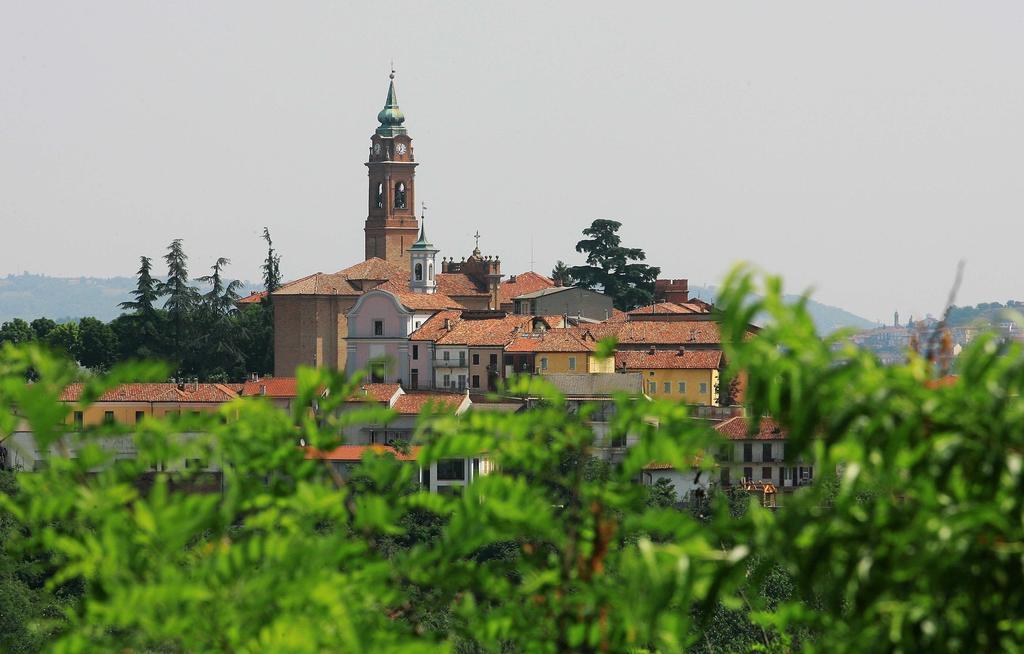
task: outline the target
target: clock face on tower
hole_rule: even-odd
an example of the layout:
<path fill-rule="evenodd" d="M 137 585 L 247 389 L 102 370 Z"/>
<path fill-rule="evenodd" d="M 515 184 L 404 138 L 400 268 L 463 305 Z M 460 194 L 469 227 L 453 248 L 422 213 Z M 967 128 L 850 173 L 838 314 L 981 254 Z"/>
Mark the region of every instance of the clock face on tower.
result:
<path fill-rule="evenodd" d="M 399 143 L 396 147 L 396 151 L 399 155 L 403 155 L 405 154 L 407 150 L 407 146 L 403 143 Z"/>

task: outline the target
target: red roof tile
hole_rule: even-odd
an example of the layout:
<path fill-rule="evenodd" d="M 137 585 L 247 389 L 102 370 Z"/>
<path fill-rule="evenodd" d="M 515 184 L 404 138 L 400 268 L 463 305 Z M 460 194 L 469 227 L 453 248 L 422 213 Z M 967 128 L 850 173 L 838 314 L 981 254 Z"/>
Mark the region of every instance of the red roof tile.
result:
<path fill-rule="evenodd" d="M 414 311 L 433 311 L 445 309 L 456 309 L 462 306 L 450 297 L 442 293 L 415 293 L 402 286 L 394 281 L 389 281 L 371 290 L 377 290 L 389 292 L 407 309 Z"/>
<path fill-rule="evenodd" d="M 516 337 L 505 349 L 509 352 L 592 352 L 595 348 L 595 344 L 592 338 L 581 336 L 582 333 L 575 329 L 552 329 L 545 332 L 520 336 Z"/>
<path fill-rule="evenodd" d="M 488 346 L 504 347 L 518 334 L 531 332 L 533 317 L 524 315 L 511 315 L 503 318 L 470 320 L 461 320 L 454 324 L 452 329 L 439 335 L 435 342 L 446 345 Z"/>
<path fill-rule="evenodd" d="M 400 384 L 370 383 L 366 383 L 361 385 L 349 398 L 350 401 L 359 400 L 381 402 L 388 403 L 401 388 Z"/>
<path fill-rule="evenodd" d="M 695 303 L 688 303 L 682 304 L 664 301 L 653 304 L 637 308 L 627 313 L 630 317 L 646 315 L 669 314 L 696 314 L 709 313 L 705 308 Z"/>
<path fill-rule="evenodd" d="M 600 339 L 611 336 L 616 337 L 620 345 L 692 345 L 696 344 L 713 345 L 722 342 L 718 324 L 710 320 L 695 320 L 693 321 L 645 321 L 605 322 L 587 326 L 595 338 Z"/>
<path fill-rule="evenodd" d="M 555 282 L 551 279 L 547 277 L 531 271 L 511 276 L 507 279 L 501 282 L 499 289 L 499 303 L 502 305 L 511 304 L 513 299 L 518 296 L 526 293 L 530 293 L 555 286 Z M 512 280 L 514 276 L 515 281 Z"/>
<path fill-rule="evenodd" d="M 372 444 L 370 445 L 342 445 L 328 452 L 323 452 L 313 448 L 306 448 L 305 459 L 317 459 L 335 461 L 349 461 L 353 462 L 360 461 L 365 452 L 372 451 L 380 455 L 390 454 L 400 461 L 413 461 L 417 459 L 421 446 L 411 446 L 408 453 L 401 452 L 391 447 L 381 444 Z"/>
<path fill-rule="evenodd" d="M 747 419 L 742 416 L 736 416 L 715 425 L 715 429 L 731 440 L 786 440 L 786 434 L 772 418 L 762 417 L 758 426 L 758 431 L 752 434 L 749 432 Z"/>
<path fill-rule="evenodd" d="M 679 350 L 659 350 L 652 354 L 647 351 L 617 351 L 615 367 L 630 370 L 655 369 L 717 369 L 721 367 L 723 353 L 719 350 L 688 350 L 680 352 Z"/>
<path fill-rule="evenodd" d="M 461 319 L 461 310 L 443 310 L 436 313 L 428 319 L 417 329 L 410 334 L 409 339 L 413 341 L 435 341 L 449 331 L 445 326 L 446 319 L 452 327 Z"/>
<path fill-rule="evenodd" d="M 447 412 L 457 410 L 466 399 L 466 395 L 455 393 L 412 391 L 400 395 L 391 408 L 403 415 L 417 415 L 425 408 L 430 407 L 436 410 Z"/>
<path fill-rule="evenodd" d="M 242 385 L 240 393 L 243 396 L 260 396 L 275 397 L 279 398 L 284 397 L 297 397 L 297 380 L 293 377 L 268 377 L 257 380 L 251 380 Z"/>
<path fill-rule="evenodd" d="M 104 402 L 177 402 L 222 403 L 238 397 L 237 393 L 226 385 L 205 383 L 196 384 L 188 383 L 181 385 L 174 383 L 125 383 L 102 394 L 97 401 Z M 81 399 L 84 388 L 83 383 L 73 383 L 63 390 L 59 399 L 68 402 L 76 402 Z"/>
<path fill-rule="evenodd" d="M 437 291 L 451 296 L 488 296 L 489 292 L 477 284 L 472 278 L 465 274 L 461 273 L 437 273 L 435 276 L 436 279 Z"/>
<path fill-rule="evenodd" d="M 252 291 L 249 295 L 240 299 L 236 301 L 236 304 L 253 304 L 261 302 L 267 295 L 267 291 Z"/>

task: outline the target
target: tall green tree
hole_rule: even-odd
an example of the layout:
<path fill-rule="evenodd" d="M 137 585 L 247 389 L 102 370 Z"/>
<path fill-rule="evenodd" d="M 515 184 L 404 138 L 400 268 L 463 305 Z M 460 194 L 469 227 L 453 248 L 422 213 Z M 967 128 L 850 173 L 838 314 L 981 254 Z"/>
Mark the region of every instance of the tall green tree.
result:
<path fill-rule="evenodd" d="M 211 269 L 211 274 L 197 278 L 198 282 L 209 284 L 210 288 L 201 298 L 203 306 L 209 311 L 218 316 L 226 316 L 235 311 L 235 307 L 239 297 L 238 289 L 242 288 L 242 283 L 236 279 L 225 283 L 222 270 L 231 263 L 229 259 L 221 257 L 217 259 Z"/>
<path fill-rule="evenodd" d="M 72 360 L 77 361 L 78 354 L 80 349 L 80 337 L 78 324 L 73 322 L 59 324 L 47 334 L 46 344 L 54 351 L 61 354 Z"/>
<path fill-rule="evenodd" d="M 551 279 L 561 286 L 571 286 L 575 283 L 571 274 L 570 275 L 569 267 L 562 261 L 558 259 L 551 273 Z"/>
<path fill-rule="evenodd" d="M 142 256 L 140 260 L 140 268 L 137 272 L 137 286 L 131 293 L 135 300 L 123 302 L 118 305 L 121 309 L 142 315 L 151 315 L 155 310 L 155 304 L 160 296 L 160 282 L 153 278 L 151 273 L 152 263 L 150 257 Z"/>
<path fill-rule="evenodd" d="M 215 379 L 219 381 L 229 381 L 243 376 L 245 372 L 245 357 L 238 344 L 244 337 L 233 317 L 237 312 L 236 303 L 239 298 L 238 290 L 242 284 L 238 280 L 226 281 L 224 277 L 224 269 L 230 263 L 228 259 L 220 257 L 211 268 L 211 274 L 200 277 L 196 280 L 209 285 L 209 290 L 201 296 L 201 304 L 195 309 L 196 343 L 201 354 L 191 363 L 195 373 L 205 379 Z"/>
<path fill-rule="evenodd" d="M 51 331 L 56 327 L 57 323 L 51 319 L 43 317 L 32 320 L 30 325 L 35 335 L 35 340 L 44 341 L 49 333 Z"/>
<path fill-rule="evenodd" d="M 281 286 L 280 263 L 280 256 L 274 249 L 270 233 L 268 227 L 264 227 L 262 238 L 267 242 L 267 255 L 262 266 L 264 288 L 268 295 L 269 302 L 269 294 L 277 290 Z"/>
<path fill-rule="evenodd" d="M 623 247 L 617 233 L 622 224 L 616 221 L 599 219 L 583 230 L 583 234 L 589 237 L 578 241 L 575 251 L 587 254 L 586 265 L 570 267 L 569 272 L 577 285 L 600 291 L 612 297 L 615 308 L 625 311 L 653 302 L 655 281 L 660 273 L 660 268 L 641 263 L 647 257 L 642 249 Z"/>
<path fill-rule="evenodd" d="M 26 321 L 20 318 L 15 318 L 0 325 L 0 343 L 8 342 L 13 344 L 26 343 L 33 341 L 36 337 L 36 333 Z"/>
<path fill-rule="evenodd" d="M 93 317 L 84 317 L 79 321 L 78 328 L 79 339 L 77 357 L 81 365 L 96 371 L 108 371 L 118 358 L 118 341 L 114 331 L 111 326 Z"/>
<path fill-rule="evenodd" d="M 181 239 L 174 239 L 168 247 L 167 255 L 163 256 L 168 268 L 166 281 L 158 283 L 159 296 L 166 298 L 164 308 L 167 312 L 172 327 L 173 339 L 173 357 L 180 362 L 186 358 L 185 345 L 190 325 L 191 314 L 198 301 L 198 292 L 190 283 L 187 264 L 188 258 L 184 251 Z"/>

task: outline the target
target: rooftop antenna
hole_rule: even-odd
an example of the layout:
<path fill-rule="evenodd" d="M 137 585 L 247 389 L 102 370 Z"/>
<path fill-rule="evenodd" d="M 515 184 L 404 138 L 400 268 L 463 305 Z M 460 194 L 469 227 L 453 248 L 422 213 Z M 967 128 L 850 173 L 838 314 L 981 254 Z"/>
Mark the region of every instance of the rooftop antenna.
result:
<path fill-rule="evenodd" d="M 534 272 L 535 261 L 534 256 L 534 238 L 531 234 L 530 246 L 531 244 L 531 258 L 530 260 L 531 272 Z"/>

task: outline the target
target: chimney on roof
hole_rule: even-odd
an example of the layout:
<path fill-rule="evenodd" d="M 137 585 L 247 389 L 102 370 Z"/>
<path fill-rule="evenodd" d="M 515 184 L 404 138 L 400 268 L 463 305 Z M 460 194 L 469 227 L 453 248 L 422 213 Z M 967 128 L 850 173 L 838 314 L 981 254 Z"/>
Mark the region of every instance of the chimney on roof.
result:
<path fill-rule="evenodd" d="M 509 276 L 508 282 L 513 284 L 516 283 L 517 279 L 517 275 L 514 274 Z"/>
<path fill-rule="evenodd" d="M 653 345 L 649 347 L 648 354 L 652 355 L 656 353 L 656 349 Z"/>
<path fill-rule="evenodd" d="M 267 392 L 267 388 L 266 384 L 260 384 L 259 387 L 259 395 L 262 396 L 266 396 Z"/>
<path fill-rule="evenodd" d="M 445 318 L 444 321 L 444 328 L 447 332 L 447 330 L 451 330 L 452 326 L 452 322 L 450 318 Z"/>
<path fill-rule="evenodd" d="M 677 355 L 680 356 L 684 355 L 686 351 L 685 347 L 681 346 L 678 349 Z"/>

